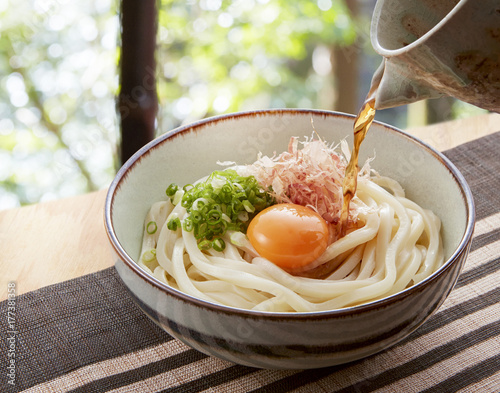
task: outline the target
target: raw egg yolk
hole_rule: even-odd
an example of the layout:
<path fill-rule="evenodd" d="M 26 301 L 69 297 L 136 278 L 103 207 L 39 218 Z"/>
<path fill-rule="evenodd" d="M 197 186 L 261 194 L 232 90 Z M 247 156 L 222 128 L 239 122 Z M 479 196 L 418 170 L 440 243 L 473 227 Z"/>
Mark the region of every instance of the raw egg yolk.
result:
<path fill-rule="evenodd" d="M 259 254 L 285 270 L 292 270 L 306 266 L 315 260 L 327 249 L 329 233 L 327 222 L 317 213 L 308 207 L 295 204 L 286 203 L 271 206 L 258 213 L 251 221 L 247 230 L 247 235 L 252 245 Z"/>

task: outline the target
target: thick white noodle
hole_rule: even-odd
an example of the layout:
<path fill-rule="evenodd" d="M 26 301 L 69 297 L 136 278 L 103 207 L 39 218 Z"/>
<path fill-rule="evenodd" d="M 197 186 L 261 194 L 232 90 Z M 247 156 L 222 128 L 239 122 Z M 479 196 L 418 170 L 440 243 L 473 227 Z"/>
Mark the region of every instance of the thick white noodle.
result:
<path fill-rule="evenodd" d="M 439 218 L 406 198 L 402 187 L 394 180 L 378 176 L 375 181 L 360 179 L 354 203 L 361 208 L 359 213 L 360 227 L 330 245 L 314 265 L 332 263 L 335 269 L 327 279 L 315 279 L 292 275 L 257 254 L 243 233 L 227 233 L 224 238 L 226 245 L 224 252 L 201 252 L 194 235 L 180 228 L 175 231 L 169 230 L 166 223 L 171 219 L 177 217 L 182 221 L 187 211 L 179 204 L 174 207 L 169 201 L 154 204 L 144 220 L 144 235 L 139 265 L 159 280 L 174 288 L 200 299 L 232 307 L 273 312 L 305 312 L 330 310 L 353 306 L 390 296 L 428 277 L 443 263 L 443 254 Z M 153 234 L 147 234 L 146 227 L 150 221 L 155 221 L 159 229 Z"/>

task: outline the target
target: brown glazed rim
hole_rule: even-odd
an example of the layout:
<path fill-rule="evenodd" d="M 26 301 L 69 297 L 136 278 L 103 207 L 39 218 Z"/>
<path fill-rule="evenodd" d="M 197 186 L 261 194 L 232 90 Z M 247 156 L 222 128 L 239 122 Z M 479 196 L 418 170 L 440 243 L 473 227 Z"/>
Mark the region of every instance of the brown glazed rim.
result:
<path fill-rule="evenodd" d="M 112 212 L 115 192 L 120 188 L 121 183 L 127 176 L 134 165 L 151 151 L 169 139 L 186 132 L 196 131 L 207 124 L 212 124 L 240 117 L 253 117 L 272 116 L 284 114 L 291 115 L 310 114 L 354 120 L 354 115 L 331 111 L 308 109 L 270 109 L 232 113 L 208 118 L 174 129 L 158 137 L 140 149 L 120 168 L 110 186 L 105 201 L 104 215 L 105 227 L 110 243 L 120 258 L 131 271 L 150 285 L 169 295 L 192 305 L 218 312 L 249 318 L 292 320 L 310 320 L 348 317 L 353 314 L 367 312 L 386 307 L 393 303 L 422 290 L 425 286 L 430 285 L 448 270 L 455 262 L 460 260 L 461 254 L 467 252 L 473 233 L 475 221 L 475 209 L 472 193 L 465 179 L 451 161 L 442 154 L 424 142 L 396 128 L 381 122 L 375 121 L 374 123 L 381 125 L 389 131 L 407 138 L 429 152 L 445 166 L 458 184 L 465 202 L 467 211 L 467 222 L 465 232 L 458 246 L 451 256 L 436 272 L 417 284 L 400 292 L 385 298 L 360 305 L 333 310 L 306 312 L 271 312 L 240 309 L 213 303 L 196 298 L 170 287 L 152 276 L 137 265 L 120 244 L 113 227 Z"/>

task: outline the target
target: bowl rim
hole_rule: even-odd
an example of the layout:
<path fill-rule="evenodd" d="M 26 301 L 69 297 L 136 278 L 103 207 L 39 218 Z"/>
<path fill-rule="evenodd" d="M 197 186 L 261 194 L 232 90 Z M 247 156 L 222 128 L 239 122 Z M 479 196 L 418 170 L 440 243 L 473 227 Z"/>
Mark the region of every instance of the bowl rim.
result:
<path fill-rule="evenodd" d="M 436 280 L 453 266 L 453 261 L 460 260 L 460 254 L 467 252 L 472 238 L 475 222 L 475 207 L 472 193 L 467 182 L 456 166 L 443 154 L 425 142 L 406 132 L 383 122 L 375 120 L 374 123 L 382 126 L 385 130 L 408 139 L 425 149 L 444 165 L 458 185 L 465 203 L 467 220 L 464 233 L 457 247 L 446 261 L 432 274 L 420 282 L 393 295 L 359 305 L 332 310 L 299 312 L 277 312 L 242 309 L 210 302 L 195 297 L 173 288 L 162 282 L 144 270 L 130 257 L 122 246 L 114 230 L 112 216 L 113 204 L 115 193 L 133 166 L 137 163 L 155 147 L 178 134 L 195 130 L 208 124 L 235 118 L 253 116 L 271 116 L 283 114 L 296 115 L 310 114 L 321 115 L 325 117 L 345 118 L 354 121 L 355 115 L 334 111 L 315 109 L 267 109 L 236 112 L 209 117 L 175 128 L 157 137 L 142 147 L 125 162 L 118 171 L 110 185 L 106 196 L 104 208 L 104 224 L 107 235 L 113 249 L 123 263 L 136 275 L 147 283 L 159 290 L 181 301 L 190 303 L 195 306 L 227 314 L 237 315 L 248 318 L 258 318 L 287 320 L 314 319 L 322 319 L 334 317 L 346 317 L 358 312 L 365 312 L 386 306 L 419 291 L 429 283 Z"/>

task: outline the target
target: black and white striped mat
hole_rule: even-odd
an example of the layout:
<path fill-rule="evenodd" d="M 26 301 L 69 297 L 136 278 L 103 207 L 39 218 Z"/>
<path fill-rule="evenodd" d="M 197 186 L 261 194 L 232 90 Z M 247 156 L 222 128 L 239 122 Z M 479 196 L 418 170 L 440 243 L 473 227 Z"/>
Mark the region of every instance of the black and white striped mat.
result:
<path fill-rule="evenodd" d="M 284 371 L 252 369 L 210 357 L 191 349 L 158 328 L 132 302 L 113 268 L 47 287 L 16 297 L 16 331 L 10 334 L 7 318 L 9 301 L 0 302 L 1 329 L 0 354 L 0 392 L 177 392 L 181 393 L 198 392 L 383 392 L 500 392 L 500 132 L 460 146 L 446 153 L 465 176 L 473 191 L 477 213 L 477 223 L 470 255 L 457 285 L 441 308 L 422 326 L 408 338 L 389 350 L 350 364 L 322 369 L 302 371 Z M 15 344 L 15 385 L 9 384 L 9 349 Z"/>

